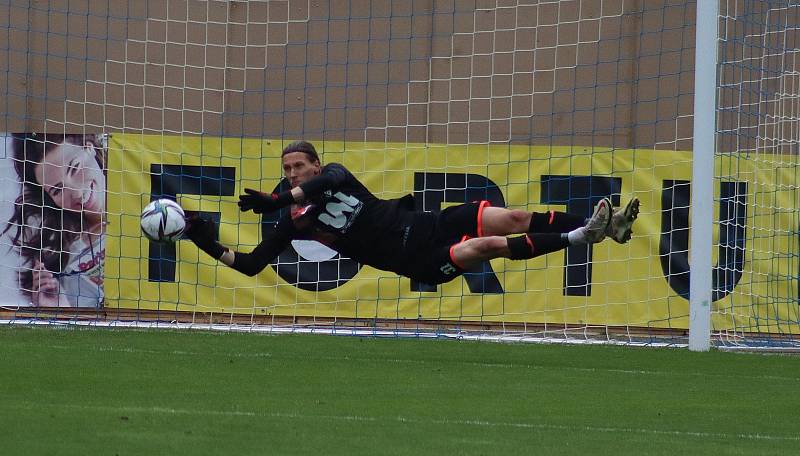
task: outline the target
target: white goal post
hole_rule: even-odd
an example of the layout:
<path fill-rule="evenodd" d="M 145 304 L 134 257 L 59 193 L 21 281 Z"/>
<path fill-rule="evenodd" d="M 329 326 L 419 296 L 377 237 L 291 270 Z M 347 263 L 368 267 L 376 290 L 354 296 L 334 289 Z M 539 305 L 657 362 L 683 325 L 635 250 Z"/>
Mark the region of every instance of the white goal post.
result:
<path fill-rule="evenodd" d="M 719 0 L 701 0 L 697 2 L 696 24 L 694 114 L 694 127 L 692 173 L 691 243 L 690 258 L 691 269 L 690 280 L 690 306 L 689 349 L 695 351 L 707 351 L 710 346 L 712 287 L 712 248 L 714 161 L 716 149 L 716 137 L 718 44 Z"/>

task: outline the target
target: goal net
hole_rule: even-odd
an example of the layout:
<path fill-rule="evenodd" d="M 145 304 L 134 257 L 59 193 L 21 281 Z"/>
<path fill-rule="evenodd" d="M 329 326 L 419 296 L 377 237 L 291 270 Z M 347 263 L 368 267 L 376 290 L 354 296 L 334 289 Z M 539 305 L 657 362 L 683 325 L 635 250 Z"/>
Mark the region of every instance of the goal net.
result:
<path fill-rule="evenodd" d="M 666 0 L 415 2 L 340 0 L 325 2 L 294 0 L 235 2 L 162 0 L 146 2 L 92 2 L 9 4 L 0 31 L 8 38 L 3 57 L 5 154 L 0 202 L 9 227 L 1 240 L 9 252 L 2 266 L 7 321 L 83 322 L 89 324 L 210 327 L 222 329 L 643 344 L 685 344 L 689 323 L 689 235 L 692 216 L 716 220 L 712 331 L 721 344 L 791 345 L 797 330 L 796 156 L 797 72 L 795 65 L 797 8 L 784 2 L 723 1 L 720 11 L 720 54 L 714 214 L 691 214 L 695 3 Z M 155 198 L 173 198 L 186 210 L 217 221 L 221 243 L 247 253 L 272 234 L 280 214 L 241 213 L 235 203 L 244 189 L 285 190 L 280 157 L 283 146 L 300 138 L 314 143 L 324 163 L 341 162 L 378 197 L 389 199 L 411 194 L 416 210 L 436 212 L 455 204 L 479 200 L 530 212 L 564 211 L 588 217 L 597 201 L 608 196 L 617 207 L 637 197 L 642 205 L 631 242 L 575 247 L 527 261 L 491 260 L 448 283 L 434 287 L 362 265 L 315 241 L 297 239 L 262 272 L 250 278 L 220 264 L 185 239 L 174 244 L 153 244 L 139 233 L 140 209 Z M 91 213 L 101 187 L 88 177 L 68 182 L 79 168 L 68 153 L 92 150 L 96 159 L 82 162 L 81 172 L 100 166 L 104 199 L 101 221 Z M 45 161 L 24 151 L 37 149 L 62 151 L 51 160 L 52 178 L 18 172 L 18 163 Z M 30 199 L 55 183 L 72 192 L 73 208 L 62 199 Z"/>
<path fill-rule="evenodd" d="M 719 229 L 715 245 L 717 260 L 713 275 L 713 296 L 718 304 L 712 308 L 712 332 L 720 343 L 727 345 L 762 345 L 774 347 L 796 346 L 800 320 L 799 304 L 798 255 L 798 159 L 800 100 L 800 39 L 800 9 L 789 1 L 744 2 L 721 2 L 720 23 L 718 114 L 715 183 L 720 189 L 715 198 L 718 208 Z"/>

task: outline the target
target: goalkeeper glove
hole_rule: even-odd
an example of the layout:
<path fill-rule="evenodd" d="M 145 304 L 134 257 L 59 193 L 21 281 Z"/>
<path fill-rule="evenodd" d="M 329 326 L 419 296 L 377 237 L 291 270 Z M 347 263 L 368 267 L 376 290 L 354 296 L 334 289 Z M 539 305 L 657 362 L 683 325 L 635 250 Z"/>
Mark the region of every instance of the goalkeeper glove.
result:
<path fill-rule="evenodd" d="M 187 218 L 187 227 L 185 234 L 195 245 L 215 259 L 219 259 L 228 249 L 220 244 L 216 241 L 217 233 L 217 228 L 215 222 L 210 219 L 204 219 L 197 216 Z"/>
<path fill-rule="evenodd" d="M 245 212 L 252 209 L 254 213 L 259 214 L 272 212 L 287 206 L 293 203 L 294 199 L 290 191 L 286 191 L 279 193 L 268 194 L 252 189 L 248 188 L 244 190 L 246 194 L 240 195 L 238 205 L 241 211 Z"/>

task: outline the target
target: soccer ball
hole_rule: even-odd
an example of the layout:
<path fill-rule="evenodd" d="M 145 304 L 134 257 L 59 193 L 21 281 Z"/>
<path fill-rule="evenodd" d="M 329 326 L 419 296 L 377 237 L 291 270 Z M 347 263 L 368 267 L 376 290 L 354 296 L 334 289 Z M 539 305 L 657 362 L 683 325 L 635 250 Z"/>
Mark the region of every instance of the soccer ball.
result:
<path fill-rule="evenodd" d="M 155 242 L 168 243 L 177 241 L 181 236 L 186 228 L 185 213 L 179 204 L 170 199 L 158 199 L 149 203 L 142 211 L 140 224 L 143 235 L 150 240 Z"/>

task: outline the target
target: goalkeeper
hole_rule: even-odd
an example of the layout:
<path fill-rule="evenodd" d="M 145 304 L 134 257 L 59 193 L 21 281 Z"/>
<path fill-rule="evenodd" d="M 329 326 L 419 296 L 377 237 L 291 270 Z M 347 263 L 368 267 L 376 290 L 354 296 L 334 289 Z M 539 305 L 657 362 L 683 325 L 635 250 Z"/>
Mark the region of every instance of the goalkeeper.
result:
<path fill-rule="evenodd" d="M 360 263 L 399 274 L 430 285 L 447 282 L 485 261 L 501 257 L 517 260 L 527 259 L 563 249 L 571 245 L 582 245 L 600 242 L 607 236 L 619 243 L 626 243 L 632 235 L 632 225 L 639 212 L 639 201 L 634 197 L 625 208 L 613 212 L 609 198 L 601 199 L 588 221 L 580 216 L 554 211 L 540 213 L 491 207 L 487 201 L 472 202 L 449 207 L 438 213 L 415 211 L 412 196 L 389 200 L 378 199 L 342 165 L 334 163 L 322 166 L 314 146 L 307 141 L 295 141 L 282 150 L 283 172 L 291 186 L 290 190 L 273 195 L 246 188 L 238 204 L 242 212 L 251 211 L 257 214 L 270 213 L 286 207 L 290 209 L 279 220 L 273 235 L 265 239 L 250 253 L 231 250 L 215 241 L 217 228 L 212 220 L 196 218 L 190 220 L 187 235 L 201 250 L 236 270 L 250 276 L 259 273 L 296 239 L 315 240 Z"/>

